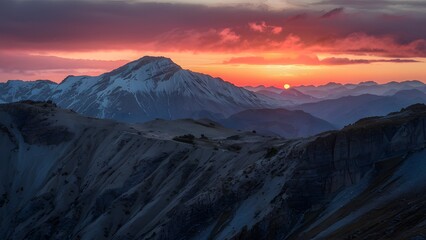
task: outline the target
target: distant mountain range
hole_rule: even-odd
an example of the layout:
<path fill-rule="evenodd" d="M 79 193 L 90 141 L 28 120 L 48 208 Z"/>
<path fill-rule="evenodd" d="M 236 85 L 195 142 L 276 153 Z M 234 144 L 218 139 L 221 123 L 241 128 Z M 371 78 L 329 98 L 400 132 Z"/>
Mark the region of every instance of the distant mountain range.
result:
<path fill-rule="evenodd" d="M 256 87 L 246 86 L 244 88 L 253 92 L 281 101 L 290 102 L 292 106 L 293 105 L 306 103 L 318 101 L 318 99 L 317 98 L 304 93 L 303 93 L 296 88 L 282 89 L 270 86 L 271 87 L 266 87 L 262 85 Z"/>
<path fill-rule="evenodd" d="M 364 82 L 357 84 L 349 84 L 329 83 L 325 85 L 317 86 L 297 86 L 286 90 L 273 87 L 257 86 L 259 87 L 244 87 L 247 89 L 277 100 L 283 100 L 290 101 L 294 104 L 285 108 L 292 110 L 301 110 L 314 116 L 330 123 L 339 128 L 343 127 L 360 119 L 365 117 L 385 115 L 391 112 L 398 111 L 402 108 L 417 103 L 426 103 L 426 85 L 419 81 L 405 81 L 403 82 L 391 82 L 383 84 L 378 84 L 374 82 Z"/>
<path fill-rule="evenodd" d="M 356 121 L 362 118 L 373 116 L 379 116 L 387 114 L 391 112 L 399 111 L 400 109 L 416 103 L 426 103 L 426 94 L 417 89 L 413 89 L 409 90 L 402 90 L 390 96 L 382 96 L 367 94 L 355 96 L 348 96 L 336 99 L 325 100 L 313 103 L 309 103 L 296 106 L 291 108 L 304 111 L 329 122 L 340 128 Z"/>
<path fill-rule="evenodd" d="M 314 97 L 324 99 L 330 99 L 343 97 L 348 96 L 356 96 L 366 94 L 385 96 L 392 95 L 399 91 L 403 90 L 418 89 L 424 91 L 426 86 L 425 84 L 419 81 L 415 80 L 410 81 L 396 82 L 391 82 L 383 84 L 379 84 L 373 81 L 363 82 L 356 84 L 349 84 L 329 83 L 325 85 L 317 86 L 299 86 L 294 88 L 301 92 Z"/>
<path fill-rule="evenodd" d="M 293 87 L 287 90 L 274 87 L 266 87 L 262 85 L 255 87 L 247 86 L 243 88 L 249 89 L 248 90 L 266 95 L 275 96 L 274 94 L 294 96 L 288 100 L 293 101 L 293 104 L 299 104 L 309 102 L 319 101 L 327 99 L 334 99 L 347 96 L 356 96 L 365 94 L 369 94 L 383 96 L 387 96 L 392 95 L 399 91 L 404 90 L 417 89 L 426 92 L 426 85 L 420 81 L 414 80 L 410 81 L 396 82 L 391 82 L 383 84 L 379 84 L 373 81 L 363 82 L 356 84 L 343 84 L 331 82 L 327 84 L 317 86 L 311 85 L 305 86 L 305 85 Z"/>

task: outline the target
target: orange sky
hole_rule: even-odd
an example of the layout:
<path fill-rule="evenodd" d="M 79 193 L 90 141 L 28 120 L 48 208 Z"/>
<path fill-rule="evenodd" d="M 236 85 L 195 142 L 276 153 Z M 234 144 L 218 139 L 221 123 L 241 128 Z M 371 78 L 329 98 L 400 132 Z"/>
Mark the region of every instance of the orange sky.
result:
<path fill-rule="evenodd" d="M 236 3 L 226 5 L 207 2 L 203 5 L 194 5 L 186 1 L 162 2 L 128 1 L 99 1 L 87 0 L 75 2 L 66 0 L 53 2 L 42 0 L 20 2 L 16 0 L 5 0 L 0 5 L 0 81 L 11 79 L 33 80 L 38 79 L 48 79 L 59 82 L 68 75 L 98 75 L 146 55 L 169 57 L 184 68 L 222 78 L 237 85 L 271 85 L 280 87 L 287 83 L 292 85 L 323 84 L 329 82 L 353 83 L 372 80 L 379 82 L 410 80 L 426 81 L 426 17 L 422 13 L 426 6 L 423 2 L 415 0 L 405 4 L 394 1 L 382 1 L 371 3 L 364 1 L 357 4 L 327 0 L 313 6 L 310 0 L 301 0 L 299 5 L 291 1 L 270 1 L 268 6 L 264 1 L 251 1 L 247 6 Z"/>
<path fill-rule="evenodd" d="M 98 67 L 90 69 L 82 65 L 82 69 L 77 67 L 70 69 L 38 70 L 32 70 L 27 73 L 15 72 L 1 74 L 3 80 L 10 79 L 23 79 L 27 80 L 48 79 L 58 82 L 62 81 L 67 75 L 98 75 L 116 68 L 128 61 L 137 59 L 140 56 L 146 55 L 165 56 L 170 57 L 178 64 L 184 68 L 222 78 L 239 86 L 252 85 L 270 85 L 280 87 L 287 83 L 293 86 L 300 85 L 318 85 L 330 82 L 353 83 L 372 80 L 383 83 L 383 82 L 409 80 L 415 79 L 420 80 L 426 79 L 426 70 L 425 58 L 415 58 L 416 62 L 403 63 L 383 62 L 364 64 L 332 65 L 314 65 L 292 64 L 287 65 L 273 64 L 224 64 L 225 61 L 232 57 L 227 54 L 198 53 L 164 52 L 133 52 L 125 50 L 121 52 L 88 52 L 80 53 L 76 52 L 70 53 L 62 53 L 54 52 L 47 55 L 52 56 L 57 56 L 62 58 L 73 59 L 120 60 L 106 64 L 102 64 Z M 262 57 L 262 52 L 258 53 Z M 231 56 L 239 56 L 235 54 Z"/>

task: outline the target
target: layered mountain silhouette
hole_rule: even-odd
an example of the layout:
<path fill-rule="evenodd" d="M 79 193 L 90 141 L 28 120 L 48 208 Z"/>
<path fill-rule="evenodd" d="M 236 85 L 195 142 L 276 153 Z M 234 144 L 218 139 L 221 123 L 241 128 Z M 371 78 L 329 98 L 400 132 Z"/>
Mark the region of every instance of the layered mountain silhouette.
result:
<path fill-rule="evenodd" d="M 255 92 L 269 97 L 275 99 L 283 101 L 288 101 L 292 103 L 293 104 L 297 104 L 313 102 L 318 101 L 318 99 L 309 95 L 303 93 L 294 88 L 289 88 L 291 89 L 285 89 L 278 93 L 268 90 L 260 90 Z"/>
<path fill-rule="evenodd" d="M 379 84 L 373 81 L 362 82 L 358 84 L 344 84 L 336 83 L 332 82 L 324 85 L 316 86 L 298 86 L 294 88 L 305 94 L 321 99 L 334 99 L 343 97 L 348 96 L 356 96 L 365 94 L 369 94 L 383 96 L 392 95 L 399 91 L 404 90 L 418 89 L 424 91 L 426 86 L 423 82 L 412 80 L 411 81 L 395 82 L 391 82 L 383 84 Z"/>
<path fill-rule="evenodd" d="M 305 112 L 298 110 L 292 111 L 284 109 L 249 109 L 232 115 L 228 118 L 220 121 L 224 126 L 234 129 L 237 129 L 249 131 L 255 131 L 260 134 L 264 134 L 274 136 L 280 136 L 288 138 L 307 137 L 323 132 L 336 129 L 333 125 L 321 119 L 315 117 Z"/>
<path fill-rule="evenodd" d="M 419 90 L 412 89 L 410 90 L 403 90 L 398 92 L 391 96 L 382 96 L 367 94 L 356 96 L 350 96 L 311 103 L 304 104 L 294 107 L 294 109 L 299 109 L 325 120 L 339 127 L 342 127 L 365 117 L 385 115 L 391 112 L 397 111 L 402 108 L 417 103 L 426 103 L 426 94 Z"/>

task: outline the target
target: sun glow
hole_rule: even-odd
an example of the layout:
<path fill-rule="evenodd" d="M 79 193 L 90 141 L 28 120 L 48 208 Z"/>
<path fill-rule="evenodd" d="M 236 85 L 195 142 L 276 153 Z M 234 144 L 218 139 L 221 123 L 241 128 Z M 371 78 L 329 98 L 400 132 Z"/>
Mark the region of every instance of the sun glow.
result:
<path fill-rule="evenodd" d="M 286 89 L 286 90 L 290 88 L 291 86 L 288 84 L 284 84 L 284 89 Z"/>

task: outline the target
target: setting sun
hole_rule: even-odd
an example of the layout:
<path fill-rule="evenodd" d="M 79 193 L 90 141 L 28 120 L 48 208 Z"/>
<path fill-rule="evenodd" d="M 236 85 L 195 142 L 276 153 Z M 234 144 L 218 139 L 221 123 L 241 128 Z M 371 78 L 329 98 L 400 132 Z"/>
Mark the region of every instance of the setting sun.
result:
<path fill-rule="evenodd" d="M 291 86 L 289 84 L 285 84 L 284 87 L 284 89 L 289 89 Z"/>

